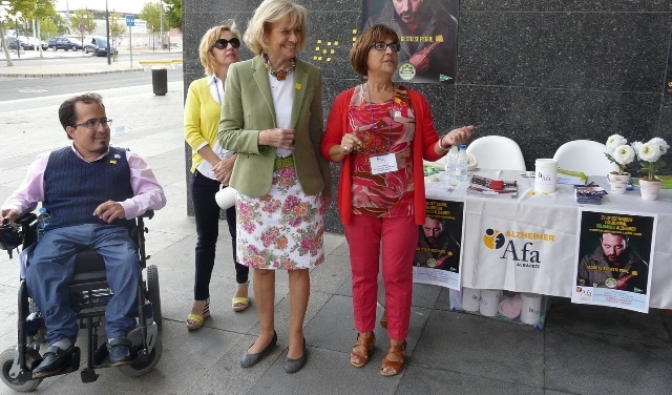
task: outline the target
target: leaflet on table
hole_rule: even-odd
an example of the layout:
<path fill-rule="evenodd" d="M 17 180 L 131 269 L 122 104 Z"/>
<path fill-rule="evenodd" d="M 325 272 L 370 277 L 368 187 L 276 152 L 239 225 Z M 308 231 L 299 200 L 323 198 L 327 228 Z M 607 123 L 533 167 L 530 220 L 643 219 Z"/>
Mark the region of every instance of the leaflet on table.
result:
<path fill-rule="evenodd" d="M 518 188 L 517 181 L 508 181 L 496 180 L 486 177 L 474 175 L 471 179 L 466 193 L 480 195 L 504 196 L 517 197 L 518 193 Z"/>
<path fill-rule="evenodd" d="M 585 185 L 588 179 L 584 172 L 578 171 L 574 171 L 558 168 L 557 173 L 557 184 L 580 185 Z"/>
<path fill-rule="evenodd" d="M 578 185 L 574 186 L 575 195 L 575 199 L 577 203 L 584 204 L 601 204 L 603 196 L 607 194 L 605 190 L 597 185 L 591 184 L 582 186 Z"/>
<path fill-rule="evenodd" d="M 463 229 L 463 220 L 464 202 L 458 202 L 427 199 L 426 204 L 426 218 L 424 224 L 419 226 L 418 245 L 416 249 L 413 274 L 414 282 L 441 286 L 453 289 L 460 290 L 461 245 Z"/>
<path fill-rule="evenodd" d="M 584 208 L 579 214 L 579 233 L 578 258 L 573 279 L 571 299 L 573 303 L 616 307 L 646 313 L 649 309 L 651 278 L 654 250 L 656 215 L 637 215 L 615 212 L 594 211 Z"/>

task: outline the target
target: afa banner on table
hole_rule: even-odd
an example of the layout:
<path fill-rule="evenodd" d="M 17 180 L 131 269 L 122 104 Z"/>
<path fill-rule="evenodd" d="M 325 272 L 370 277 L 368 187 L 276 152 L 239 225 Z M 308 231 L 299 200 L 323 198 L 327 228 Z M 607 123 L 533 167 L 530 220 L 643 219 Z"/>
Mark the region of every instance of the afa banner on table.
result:
<path fill-rule="evenodd" d="M 432 200 L 426 200 L 426 218 L 424 224 L 419 227 L 418 247 L 416 249 L 414 268 L 414 282 L 441 286 L 456 290 L 460 290 L 461 243 L 463 231 L 463 215 L 464 203 L 459 202 Z"/>
<path fill-rule="evenodd" d="M 509 199 L 487 199 L 468 199 L 465 204 L 465 229 L 462 254 L 464 258 L 461 268 L 462 287 L 481 289 L 501 289 L 560 296 L 567 296 L 566 281 L 572 274 L 577 241 L 577 217 L 575 208 L 559 206 L 544 206 L 545 211 L 541 214 L 538 206 L 520 204 Z"/>
<path fill-rule="evenodd" d="M 588 210 L 584 209 L 580 214 L 580 240 L 578 248 L 579 260 L 576 264 L 572 295 L 571 299 L 573 303 L 615 307 L 647 313 L 649 308 L 652 269 L 655 234 L 655 217 L 629 214 Z"/>
<path fill-rule="evenodd" d="M 430 83 L 443 83 L 454 84 L 457 70 L 457 57 L 459 6 L 459 0 L 424 0 L 420 1 L 378 0 L 363 0 L 362 18 L 364 25 L 361 32 L 376 24 L 383 24 L 392 28 L 398 34 L 401 46 L 399 53 L 399 61 L 393 80 L 399 82 Z"/>

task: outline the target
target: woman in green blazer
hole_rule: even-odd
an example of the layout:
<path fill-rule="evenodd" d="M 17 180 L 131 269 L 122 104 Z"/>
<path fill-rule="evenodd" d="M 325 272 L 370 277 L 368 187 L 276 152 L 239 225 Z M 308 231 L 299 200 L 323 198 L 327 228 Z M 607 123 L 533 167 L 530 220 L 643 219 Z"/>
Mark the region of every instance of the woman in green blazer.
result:
<path fill-rule="evenodd" d="M 218 135 L 221 146 L 238 153 L 230 183 L 239 192 L 236 199 L 237 223 L 237 261 L 254 269 L 253 288 L 260 324 L 260 334 L 241 360 L 241 367 L 252 367 L 275 348 L 277 340 L 274 323 L 275 270 L 286 268 L 289 274 L 290 310 L 289 348 L 285 365 L 286 372 L 293 373 L 303 368 L 307 357 L 303 327 L 310 291 L 309 268 L 324 262 L 323 235 L 323 217 L 328 207 L 331 192 L 330 168 L 328 162 L 318 154 L 323 134 L 322 100 L 321 96 L 322 78 L 320 69 L 295 58 L 306 42 L 306 9 L 290 0 L 264 0 L 254 13 L 243 40 L 257 56 L 250 60 L 230 65 Z"/>

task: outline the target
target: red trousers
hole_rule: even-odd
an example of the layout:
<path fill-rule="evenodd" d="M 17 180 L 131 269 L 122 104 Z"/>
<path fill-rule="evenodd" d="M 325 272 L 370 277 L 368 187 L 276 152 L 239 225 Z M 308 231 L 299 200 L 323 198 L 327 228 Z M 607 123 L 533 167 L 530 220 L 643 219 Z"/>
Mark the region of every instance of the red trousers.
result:
<path fill-rule="evenodd" d="M 413 264 L 418 235 L 418 227 L 415 223 L 413 215 L 393 218 L 378 218 L 370 216 L 353 214 L 350 224 L 345 226 L 345 235 L 349 245 L 352 275 L 352 287 L 355 327 L 358 332 L 364 333 L 374 331 L 376 317 L 377 293 L 380 252 L 382 246 L 382 261 L 385 292 L 385 304 L 388 321 L 388 334 L 391 339 L 402 342 L 407 336 L 409 330 L 413 283 Z"/>

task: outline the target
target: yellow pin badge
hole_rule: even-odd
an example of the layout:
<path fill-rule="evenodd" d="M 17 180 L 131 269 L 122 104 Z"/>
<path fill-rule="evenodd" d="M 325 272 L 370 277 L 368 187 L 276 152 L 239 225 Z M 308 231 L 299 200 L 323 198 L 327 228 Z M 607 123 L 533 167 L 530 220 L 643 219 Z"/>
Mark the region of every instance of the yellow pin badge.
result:
<path fill-rule="evenodd" d="M 118 159 L 119 159 L 122 157 L 118 154 L 114 154 L 113 158 L 111 159 L 110 160 L 110 164 L 117 164 Z"/>
<path fill-rule="evenodd" d="M 302 86 L 300 83 L 295 83 L 295 89 L 297 90 L 301 90 Z"/>

